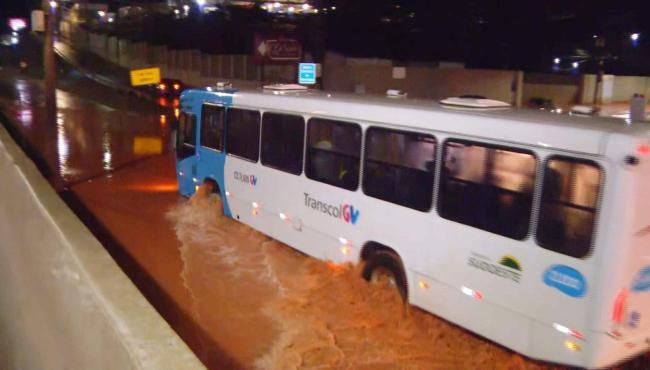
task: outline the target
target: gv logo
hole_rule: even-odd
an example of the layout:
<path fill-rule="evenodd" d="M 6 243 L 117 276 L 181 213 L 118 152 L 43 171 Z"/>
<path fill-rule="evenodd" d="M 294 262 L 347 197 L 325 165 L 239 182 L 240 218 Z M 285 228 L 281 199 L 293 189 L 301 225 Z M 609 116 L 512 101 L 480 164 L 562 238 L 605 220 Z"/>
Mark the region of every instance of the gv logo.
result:
<path fill-rule="evenodd" d="M 359 215 L 360 212 L 354 208 L 354 206 L 347 204 L 343 206 L 343 213 L 342 211 L 344 221 L 348 223 L 350 223 L 354 225 L 357 222 Z"/>

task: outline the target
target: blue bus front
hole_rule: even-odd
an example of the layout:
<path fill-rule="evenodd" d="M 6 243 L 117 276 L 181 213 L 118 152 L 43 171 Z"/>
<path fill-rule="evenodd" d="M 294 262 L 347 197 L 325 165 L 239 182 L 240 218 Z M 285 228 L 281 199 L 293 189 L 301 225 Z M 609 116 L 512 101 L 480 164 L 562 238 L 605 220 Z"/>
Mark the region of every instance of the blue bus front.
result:
<path fill-rule="evenodd" d="M 176 168 L 180 194 L 190 196 L 196 191 L 197 187 L 207 181 L 212 181 L 217 185 L 224 207 L 224 214 L 230 215 L 229 209 L 225 196 L 224 167 L 226 158 L 224 145 L 225 131 L 224 124 L 227 107 L 231 106 L 234 90 L 209 91 L 192 89 L 184 91 L 181 97 L 181 112 L 177 134 L 176 146 L 177 160 Z"/>

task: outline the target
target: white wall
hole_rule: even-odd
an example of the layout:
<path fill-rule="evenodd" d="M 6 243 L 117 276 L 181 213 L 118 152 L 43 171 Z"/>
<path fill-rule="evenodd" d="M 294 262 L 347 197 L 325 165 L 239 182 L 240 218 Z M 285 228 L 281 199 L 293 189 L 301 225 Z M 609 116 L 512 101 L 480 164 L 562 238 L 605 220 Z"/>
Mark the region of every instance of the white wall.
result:
<path fill-rule="evenodd" d="M 650 96 L 650 77 L 632 76 L 615 76 L 613 83 L 613 101 L 624 102 L 629 102 L 632 96 L 636 93 L 643 94 L 647 97 Z"/>
<path fill-rule="evenodd" d="M 323 66 L 324 74 L 323 78 L 324 88 L 328 90 L 353 92 L 361 87 L 366 93 L 384 95 L 387 89 L 395 88 L 403 90 L 411 97 L 429 99 L 437 99 L 468 94 L 485 96 L 489 98 L 503 101 L 517 105 L 520 103 L 522 86 L 521 75 L 520 71 L 466 69 L 460 68 L 439 68 L 432 66 L 405 66 L 406 75 L 402 78 L 396 79 L 393 75 L 393 64 L 391 60 L 349 58 L 333 53 L 327 53 Z"/>
<path fill-rule="evenodd" d="M 4 128 L 0 127 L 0 369 L 200 369 L 204 368 L 194 355 L 145 299 L 99 243 L 63 202 L 33 165 L 13 142 Z"/>
<path fill-rule="evenodd" d="M 525 105 L 529 103 L 530 99 L 535 98 L 542 98 L 552 100 L 554 104 L 564 107 L 568 107 L 572 106 L 578 102 L 581 96 L 581 76 L 562 75 L 543 73 L 526 73 L 524 77 L 523 94 L 523 100 Z"/>

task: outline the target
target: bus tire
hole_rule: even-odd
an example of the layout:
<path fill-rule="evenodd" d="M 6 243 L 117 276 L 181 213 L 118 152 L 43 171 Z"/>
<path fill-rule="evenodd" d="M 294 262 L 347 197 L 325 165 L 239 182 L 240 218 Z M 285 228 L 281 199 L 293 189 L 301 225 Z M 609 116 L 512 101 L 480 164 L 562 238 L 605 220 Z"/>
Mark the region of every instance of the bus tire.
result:
<path fill-rule="evenodd" d="M 205 179 L 203 183 L 204 188 L 205 186 L 205 191 L 207 195 L 208 195 L 212 194 L 215 190 L 216 185 L 214 181 L 210 179 Z"/>
<path fill-rule="evenodd" d="M 376 282 L 379 277 L 388 275 L 389 280 L 400 295 L 404 303 L 408 303 L 408 292 L 406 276 L 403 269 L 400 259 L 396 254 L 388 251 L 377 251 L 369 256 L 366 260 L 362 271 L 362 275 L 364 279 L 370 282 Z"/>
<path fill-rule="evenodd" d="M 206 190 L 205 190 L 207 195 L 215 194 L 219 196 L 221 195 L 219 186 L 216 181 L 210 178 L 205 178 L 203 184 L 205 186 Z"/>

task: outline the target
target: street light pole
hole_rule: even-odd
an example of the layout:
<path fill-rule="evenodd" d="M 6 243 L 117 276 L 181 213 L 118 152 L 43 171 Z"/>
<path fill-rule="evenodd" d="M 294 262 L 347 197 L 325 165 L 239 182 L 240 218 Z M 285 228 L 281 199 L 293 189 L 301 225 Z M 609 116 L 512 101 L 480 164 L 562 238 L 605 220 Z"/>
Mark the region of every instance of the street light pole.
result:
<path fill-rule="evenodd" d="M 56 112 L 56 62 L 54 52 L 54 36 L 53 38 L 56 14 L 58 4 L 54 1 L 43 0 L 43 10 L 46 24 L 43 55 L 44 59 L 44 89 L 46 113 L 49 119 L 54 119 Z"/>
<path fill-rule="evenodd" d="M 597 58 L 597 66 L 598 70 L 597 71 L 595 89 L 594 94 L 593 105 L 595 109 L 599 110 L 601 106 L 602 100 L 602 94 L 604 74 L 604 58 Z"/>
<path fill-rule="evenodd" d="M 599 110 L 602 102 L 602 94 L 604 74 L 604 62 L 607 57 L 607 53 L 605 49 L 606 45 L 606 41 L 604 37 L 597 37 L 596 36 L 594 54 L 597 67 L 597 71 L 595 87 L 594 92 L 593 105 L 595 109 Z"/>

